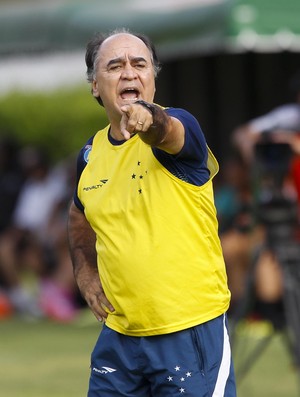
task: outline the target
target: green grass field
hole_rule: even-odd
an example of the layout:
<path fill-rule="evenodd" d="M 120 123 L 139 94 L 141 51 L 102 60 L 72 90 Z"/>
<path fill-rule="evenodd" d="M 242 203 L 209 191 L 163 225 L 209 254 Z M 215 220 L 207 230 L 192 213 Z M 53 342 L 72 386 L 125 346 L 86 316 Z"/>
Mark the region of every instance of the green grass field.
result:
<path fill-rule="evenodd" d="M 89 375 L 89 361 L 91 352 L 101 327 L 89 312 L 84 311 L 80 319 L 72 324 L 57 324 L 46 321 L 30 322 L 14 317 L 8 320 L 0 320 L 0 395 L 8 397 L 85 397 L 86 393 Z M 299 393 L 296 370 L 291 366 L 291 360 L 280 335 L 275 335 L 268 346 L 247 373 L 242 381 L 238 383 L 238 397 L 298 397 Z M 238 370 L 240 359 L 245 356 L 247 350 L 251 350 L 258 341 L 258 335 L 244 330 L 238 338 L 236 365 Z"/>
<path fill-rule="evenodd" d="M 83 317 L 78 323 L 70 324 L 57 324 L 46 321 L 30 322 L 15 318 L 0 322 L 0 395 L 8 397 L 77 397 L 85 396 L 86 392 L 89 374 L 89 356 L 99 332 L 100 326 L 93 317 Z"/>

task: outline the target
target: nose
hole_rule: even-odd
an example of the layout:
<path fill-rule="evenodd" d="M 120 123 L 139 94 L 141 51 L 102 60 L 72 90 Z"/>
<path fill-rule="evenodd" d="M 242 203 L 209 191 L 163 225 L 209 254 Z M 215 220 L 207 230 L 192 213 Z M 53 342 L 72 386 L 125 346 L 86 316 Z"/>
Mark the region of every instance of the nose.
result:
<path fill-rule="evenodd" d="M 128 63 L 124 66 L 124 67 L 122 71 L 122 77 L 123 79 L 132 80 L 136 78 L 137 74 L 134 68 Z"/>

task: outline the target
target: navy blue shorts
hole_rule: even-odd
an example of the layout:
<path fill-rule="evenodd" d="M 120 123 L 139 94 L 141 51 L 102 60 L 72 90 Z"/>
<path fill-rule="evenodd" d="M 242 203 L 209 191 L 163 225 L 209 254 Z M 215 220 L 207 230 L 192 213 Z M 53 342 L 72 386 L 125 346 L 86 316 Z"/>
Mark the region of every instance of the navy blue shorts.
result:
<path fill-rule="evenodd" d="M 110 329 L 104 325 L 91 357 L 91 373 L 89 386 L 88 397 L 173 397 L 177 396 L 192 397 L 236 397 L 236 389 L 228 335 L 226 314 L 215 319 L 195 327 L 169 334 L 156 336 L 138 337 L 125 336 Z"/>

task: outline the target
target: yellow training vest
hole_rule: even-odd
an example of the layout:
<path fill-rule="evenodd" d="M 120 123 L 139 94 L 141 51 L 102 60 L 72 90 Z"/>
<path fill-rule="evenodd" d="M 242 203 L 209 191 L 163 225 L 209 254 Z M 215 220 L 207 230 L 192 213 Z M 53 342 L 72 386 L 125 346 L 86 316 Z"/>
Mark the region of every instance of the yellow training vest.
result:
<path fill-rule="evenodd" d="M 78 187 L 78 196 L 84 207 L 86 216 L 97 235 L 96 247 L 99 273 L 106 296 L 115 308 L 115 312 L 108 315 L 107 326 L 123 334 L 137 336 L 158 335 L 182 330 L 210 320 L 225 312 L 228 308 L 230 297 L 222 252 L 218 235 L 218 228 L 213 197 L 212 178 L 218 170 L 217 162 L 209 150 L 208 166 L 211 172 L 211 179 L 202 186 L 195 186 L 179 179 L 163 167 L 153 154 L 151 147 L 142 142 L 137 135 L 119 146 L 112 145 L 108 139 L 108 127 L 95 135 L 87 166 L 81 175 Z"/>

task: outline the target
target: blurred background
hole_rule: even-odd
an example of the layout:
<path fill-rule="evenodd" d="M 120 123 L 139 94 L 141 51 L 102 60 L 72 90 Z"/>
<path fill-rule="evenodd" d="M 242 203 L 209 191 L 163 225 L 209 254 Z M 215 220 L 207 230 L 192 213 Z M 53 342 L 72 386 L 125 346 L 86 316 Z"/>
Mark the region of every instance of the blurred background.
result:
<path fill-rule="evenodd" d="M 66 230 L 67 209 L 74 189 L 77 153 L 89 137 L 106 124 L 105 114 L 92 97 L 86 80 L 84 56 L 86 43 L 95 32 L 112 30 L 122 27 L 148 35 L 156 46 L 162 67 L 157 83 L 156 102 L 162 105 L 186 108 L 197 117 L 213 152 L 219 161 L 221 170 L 215 181 L 215 191 L 221 237 L 233 299 L 229 314 L 232 331 L 233 349 L 236 356 L 240 397 L 256 396 L 291 397 L 298 395 L 300 349 L 296 340 L 300 332 L 299 288 L 300 282 L 298 212 L 300 173 L 298 166 L 299 147 L 297 139 L 300 129 L 300 0 L 152 0 L 148 2 L 137 0 L 51 0 L 0 0 L 0 325 L 8 337 L 24 323 L 33 333 L 41 327 L 47 336 L 57 324 L 62 333 L 58 338 L 77 329 L 92 336 L 91 345 L 99 328 L 90 317 L 74 283 L 68 249 Z M 249 122 L 286 104 L 296 106 L 292 113 L 285 113 L 283 118 L 296 120 L 291 128 L 285 124 L 275 127 L 290 138 L 283 138 L 265 142 L 259 157 L 245 157 L 240 141 L 248 143 Z M 83 383 L 81 395 L 59 384 L 57 391 L 51 390 L 51 396 L 83 395 L 86 387 Z M 1 360 L 13 365 L 21 359 L 19 355 L 12 357 L 11 344 Z M 27 384 L 20 391 L 16 389 L 11 396 L 35 396 L 33 389 Z M 80 379 L 82 365 L 88 366 L 89 347 L 77 370 Z M 245 363 L 240 363 L 240 358 L 245 356 L 246 347 L 251 351 Z M 45 386 L 40 385 L 38 395 L 48 396 Z M 262 376 L 264 370 L 269 371 L 270 379 Z M 28 354 L 35 358 L 34 345 Z"/>

